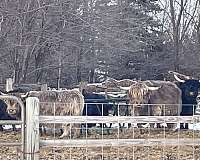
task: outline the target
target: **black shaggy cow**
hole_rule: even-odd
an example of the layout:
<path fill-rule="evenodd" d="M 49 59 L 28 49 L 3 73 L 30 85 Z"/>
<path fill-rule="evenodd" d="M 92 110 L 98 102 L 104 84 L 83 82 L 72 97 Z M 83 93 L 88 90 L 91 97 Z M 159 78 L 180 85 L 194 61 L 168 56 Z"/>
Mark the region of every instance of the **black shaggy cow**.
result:
<path fill-rule="evenodd" d="M 0 120 L 16 120 L 16 119 L 10 116 L 6 111 L 7 107 L 6 103 L 2 100 L 0 100 Z M 3 128 L 1 124 L 0 127 L 0 131 L 3 131 Z M 15 130 L 14 124 L 13 126 L 13 130 Z"/>
<path fill-rule="evenodd" d="M 112 112 L 113 108 L 113 104 L 109 104 L 109 101 L 104 97 L 106 96 L 94 93 L 87 93 L 84 91 L 82 92 L 85 100 L 85 103 L 82 115 L 85 116 L 107 116 Z M 89 123 L 88 125 L 87 123 L 87 128 L 90 128 L 97 125 L 95 124 Z M 86 124 L 85 124 L 82 126 L 86 127 Z M 102 124 L 99 125 L 102 127 Z M 107 131 L 109 132 L 108 129 Z"/>
<path fill-rule="evenodd" d="M 182 93 L 182 110 L 180 114 L 182 116 L 191 116 L 195 113 L 197 102 L 197 98 L 200 87 L 200 83 L 199 80 L 193 79 L 188 76 L 183 75 L 175 72 L 174 73 L 173 71 L 175 79 L 179 82 L 177 84 L 180 89 L 181 89 Z M 188 125 L 186 122 L 185 127 L 183 123 L 181 123 L 180 128 L 183 129 L 188 129 Z M 180 76 L 184 77 L 184 80 L 177 76 L 182 75 Z"/>
<path fill-rule="evenodd" d="M 198 91 L 200 88 L 200 84 L 198 80 L 191 79 L 189 80 L 185 80 L 185 82 L 180 82 L 178 86 L 179 86 L 182 91 L 182 111 L 180 115 L 183 116 L 192 116 L 195 112 L 197 103 L 196 99 L 198 95 Z M 183 129 L 183 128 L 188 129 L 188 125 L 186 122 L 185 127 L 182 123 L 180 127 Z"/>

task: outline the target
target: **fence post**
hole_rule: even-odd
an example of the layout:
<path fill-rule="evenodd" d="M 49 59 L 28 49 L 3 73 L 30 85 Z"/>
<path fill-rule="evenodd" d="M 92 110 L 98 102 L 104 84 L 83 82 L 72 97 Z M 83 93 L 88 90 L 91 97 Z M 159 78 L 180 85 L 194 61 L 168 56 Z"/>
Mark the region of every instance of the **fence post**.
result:
<path fill-rule="evenodd" d="M 26 139 L 25 146 L 25 154 L 26 160 L 39 160 L 39 99 L 35 97 L 30 97 L 26 99 L 26 136 L 25 141 Z"/>
<path fill-rule="evenodd" d="M 6 91 L 8 92 L 13 90 L 13 79 L 12 78 L 8 78 L 7 80 L 6 78 Z"/>

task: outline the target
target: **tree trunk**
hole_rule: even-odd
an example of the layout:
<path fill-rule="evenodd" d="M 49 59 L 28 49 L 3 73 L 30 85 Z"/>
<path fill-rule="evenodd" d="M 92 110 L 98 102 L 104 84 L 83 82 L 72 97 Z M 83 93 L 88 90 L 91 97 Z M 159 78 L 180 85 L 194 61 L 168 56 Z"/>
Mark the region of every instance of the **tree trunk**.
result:
<path fill-rule="evenodd" d="M 81 82 L 82 79 L 81 74 L 81 53 L 83 52 L 81 48 L 80 52 L 78 52 L 77 58 L 77 62 L 76 66 L 77 64 L 76 75 L 77 83 Z"/>
<path fill-rule="evenodd" d="M 89 72 L 89 81 L 88 79 L 89 83 L 94 83 L 95 81 L 95 69 L 91 69 Z"/>

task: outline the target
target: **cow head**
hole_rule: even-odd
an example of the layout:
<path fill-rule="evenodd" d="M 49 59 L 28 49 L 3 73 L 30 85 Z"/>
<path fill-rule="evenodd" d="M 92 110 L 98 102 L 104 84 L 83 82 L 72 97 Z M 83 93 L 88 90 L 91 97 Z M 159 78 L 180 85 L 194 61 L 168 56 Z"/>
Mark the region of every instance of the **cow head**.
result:
<path fill-rule="evenodd" d="M 200 84 L 198 80 L 190 79 L 191 80 L 187 80 L 183 83 L 180 83 L 180 87 L 182 91 L 183 102 L 184 100 L 188 101 L 185 103 L 192 104 L 196 104 L 196 99 L 198 95 L 198 91 L 200 88 Z"/>
<path fill-rule="evenodd" d="M 189 77 L 184 79 L 179 78 L 177 75 L 174 75 L 175 79 L 179 82 L 179 86 L 182 91 L 182 95 L 183 103 L 192 104 L 196 104 L 196 99 L 198 95 L 198 92 L 200 88 L 200 81 L 195 79 L 190 79 Z"/>
<path fill-rule="evenodd" d="M 21 118 L 21 106 L 22 104 L 23 106 L 23 98 L 21 98 L 21 94 L 16 92 L 11 92 L 10 94 L 8 91 L 6 95 L 9 96 L 13 96 L 18 98 L 18 100 L 11 98 L 6 98 L 2 100 L 6 103 L 7 107 L 7 109 L 6 110 L 9 115 L 14 118 L 19 119 Z M 21 105 L 19 104 L 19 100 L 21 104 Z"/>
<path fill-rule="evenodd" d="M 159 86 L 152 86 L 151 82 L 147 81 L 141 82 L 143 81 L 139 82 L 138 82 L 132 85 L 128 88 L 129 87 L 123 88 L 120 89 L 128 90 L 129 103 L 132 104 L 136 105 L 137 107 L 141 107 L 141 104 L 147 104 L 149 100 L 149 98 L 151 91 L 155 91 L 159 89 L 161 87 Z"/>
<path fill-rule="evenodd" d="M 12 117 L 19 118 L 21 113 L 21 108 L 17 101 L 16 101 L 12 99 L 7 99 L 5 100 L 4 100 L 7 105 L 7 113 Z"/>

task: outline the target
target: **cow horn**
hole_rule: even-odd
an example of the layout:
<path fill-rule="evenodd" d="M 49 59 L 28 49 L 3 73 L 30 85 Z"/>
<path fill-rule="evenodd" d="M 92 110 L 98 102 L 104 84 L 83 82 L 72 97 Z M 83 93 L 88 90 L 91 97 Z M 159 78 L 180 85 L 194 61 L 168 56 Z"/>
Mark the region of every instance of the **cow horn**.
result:
<path fill-rule="evenodd" d="M 149 80 L 145 81 L 147 82 L 151 85 L 155 85 Z"/>
<path fill-rule="evenodd" d="M 28 91 L 25 95 L 21 95 L 21 98 L 27 98 L 29 94 L 29 93 Z"/>
<path fill-rule="evenodd" d="M 127 91 L 130 90 L 131 86 L 127 87 L 120 87 L 122 86 L 118 87 L 122 90 L 123 90 Z"/>
<path fill-rule="evenodd" d="M 178 82 L 179 80 L 182 81 L 184 81 L 177 77 L 177 74 L 178 75 L 185 78 L 185 79 L 189 79 L 194 78 L 183 74 L 181 74 L 177 72 L 172 71 L 168 71 L 169 74 L 173 74 L 175 78 Z M 175 76 L 176 76 L 176 77 L 175 77 Z"/>
<path fill-rule="evenodd" d="M 151 87 L 145 84 L 144 84 L 148 90 L 152 91 L 157 90 L 162 87 L 159 86 L 157 87 L 152 87 L 151 85 Z"/>
<path fill-rule="evenodd" d="M 176 75 L 174 74 L 174 78 L 178 81 L 184 83 L 186 81 L 181 79 Z"/>
<path fill-rule="evenodd" d="M 0 95 L 8 95 L 4 93 L 0 91 Z"/>

